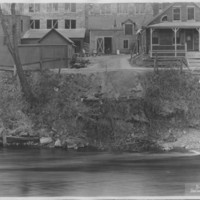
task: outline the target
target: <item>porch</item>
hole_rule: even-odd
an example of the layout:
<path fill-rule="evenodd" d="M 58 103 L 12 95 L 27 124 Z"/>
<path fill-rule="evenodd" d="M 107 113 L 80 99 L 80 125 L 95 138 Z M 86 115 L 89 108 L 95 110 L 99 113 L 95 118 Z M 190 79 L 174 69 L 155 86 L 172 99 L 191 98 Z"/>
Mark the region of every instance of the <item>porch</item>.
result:
<path fill-rule="evenodd" d="M 191 23 L 187 22 L 181 22 L 177 23 L 171 22 L 163 22 L 163 23 L 151 25 L 149 26 L 150 30 L 149 35 L 150 35 L 149 50 L 150 57 L 156 57 L 154 56 L 165 57 L 182 57 L 191 58 L 196 57 L 200 58 L 200 22 L 195 22 Z"/>

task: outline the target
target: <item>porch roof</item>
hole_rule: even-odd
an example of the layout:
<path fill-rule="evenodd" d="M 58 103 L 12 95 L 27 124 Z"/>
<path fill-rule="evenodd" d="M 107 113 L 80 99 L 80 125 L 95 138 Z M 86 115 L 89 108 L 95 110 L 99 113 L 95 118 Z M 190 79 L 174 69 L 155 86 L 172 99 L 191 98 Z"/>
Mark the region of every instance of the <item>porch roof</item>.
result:
<path fill-rule="evenodd" d="M 200 22 L 164 22 L 162 23 L 150 25 L 147 27 L 154 28 L 164 28 L 162 29 L 171 28 L 189 28 L 187 29 L 192 28 L 200 28 Z"/>

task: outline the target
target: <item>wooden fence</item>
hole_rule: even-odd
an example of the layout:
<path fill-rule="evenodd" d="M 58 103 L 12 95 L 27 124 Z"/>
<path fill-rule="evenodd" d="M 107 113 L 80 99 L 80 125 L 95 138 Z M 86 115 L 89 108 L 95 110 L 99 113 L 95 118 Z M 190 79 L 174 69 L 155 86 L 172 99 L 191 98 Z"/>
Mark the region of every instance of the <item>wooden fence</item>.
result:
<path fill-rule="evenodd" d="M 40 70 L 58 68 L 65 68 L 69 67 L 69 63 L 71 60 L 74 52 L 70 45 L 46 45 L 36 44 L 32 44 L 30 45 L 20 45 L 18 46 L 19 50 L 19 54 L 21 62 L 22 65 L 24 70 Z M 10 61 L 4 64 L 2 59 L 2 61 L 0 65 L 0 70 L 7 71 L 13 71 L 14 69 L 14 64 L 11 63 L 13 63 L 12 58 L 9 54 L 9 60 Z"/>

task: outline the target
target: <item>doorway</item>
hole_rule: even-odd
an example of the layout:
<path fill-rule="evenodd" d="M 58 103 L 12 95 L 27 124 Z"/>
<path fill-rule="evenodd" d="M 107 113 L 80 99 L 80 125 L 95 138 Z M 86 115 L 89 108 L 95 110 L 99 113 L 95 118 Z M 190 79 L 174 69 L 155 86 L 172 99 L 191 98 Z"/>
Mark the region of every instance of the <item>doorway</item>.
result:
<path fill-rule="evenodd" d="M 104 42 L 103 38 L 97 38 L 97 53 L 104 53 Z"/>
<path fill-rule="evenodd" d="M 186 30 L 185 35 L 187 47 L 187 51 L 193 51 L 194 49 L 194 31 L 192 30 Z"/>
<path fill-rule="evenodd" d="M 112 38 L 110 37 L 104 37 L 104 46 L 105 54 L 111 54 L 112 52 Z"/>

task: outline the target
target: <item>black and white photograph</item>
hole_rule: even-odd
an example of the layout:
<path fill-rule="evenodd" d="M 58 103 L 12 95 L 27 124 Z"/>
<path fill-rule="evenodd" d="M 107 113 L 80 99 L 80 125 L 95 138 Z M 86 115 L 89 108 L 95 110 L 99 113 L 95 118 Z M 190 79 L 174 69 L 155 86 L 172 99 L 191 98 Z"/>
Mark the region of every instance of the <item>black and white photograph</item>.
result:
<path fill-rule="evenodd" d="M 50 199 L 87 200 L 116 200 L 147 199 L 151 200 L 172 199 L 180 200 L 191 199 L 200 199 L 200 1 L 168 0 L 141 1 L 136 0 L 28 0 L 0 0 L 0 200 L 8 199 L 29 200 Z"/>

